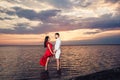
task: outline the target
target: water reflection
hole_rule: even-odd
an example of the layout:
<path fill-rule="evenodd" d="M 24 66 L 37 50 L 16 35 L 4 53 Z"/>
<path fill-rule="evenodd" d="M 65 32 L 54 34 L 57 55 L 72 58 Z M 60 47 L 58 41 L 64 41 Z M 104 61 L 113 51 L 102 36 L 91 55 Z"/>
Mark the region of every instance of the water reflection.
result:
<path fill-rule="evenodd" d="M 40 80 L 51 80 L 51 78 L 49 74 L 51 73 L 48 71 L 43 71 L 45 72 L 41 72 L 40 75 Z M 57 72 L 53 74 L 54 78 L 61 79 L 62 74 L 61 76 L 61 70 L 57 71 Z"/>
<path fill-rule="evenodd" d="M 40 76 L 40 80 L 45 80 L 50 79 L 49 74 L 49 72 L 47 71 L 43 71 L 45 72 L 41 72 Z"/>
<path fill-rule="evenodd" d="M 85 75 L 97 72 L 104 70 L 113 68 L 118 67 L 120 66 L 120 46 L 114 45 L 110 46 L 104 45 L 99 46 L 95 45 L 91 46 L 62 46 L 61 64 L 62 64 L 61 76 L 58 76 L 57 73 L 56 66 L 56 62 L 54 58 L 51 58 L 48 68 L 49 72 L 49 74 L 45 74 L 43 70 L 44 68 L 39 65 L 39 60 L 41 55 L 42 56 L 44 52 L 44 48 L 39 46 L 16 46 L 0 47 L 0 76 L 1 80 L 45 80 L 43 79 L 52 80 L 63 80 L 71 78 L 77 76 L 81 75 Z"/>

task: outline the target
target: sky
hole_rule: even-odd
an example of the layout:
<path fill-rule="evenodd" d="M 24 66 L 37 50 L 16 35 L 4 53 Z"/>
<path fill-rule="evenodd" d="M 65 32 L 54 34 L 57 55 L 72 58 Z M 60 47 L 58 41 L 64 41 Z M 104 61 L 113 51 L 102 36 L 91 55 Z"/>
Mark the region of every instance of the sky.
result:
<path fill-rule="evenodd" d="M 120 0 L 0 0 L 0 45 L 38 45 L 43 43 L 45 35 L 46 36 L 50 36 L 51 41 L 55 42 L 54 34 L 59 31 L 63 44 L 120 44 Z"/>

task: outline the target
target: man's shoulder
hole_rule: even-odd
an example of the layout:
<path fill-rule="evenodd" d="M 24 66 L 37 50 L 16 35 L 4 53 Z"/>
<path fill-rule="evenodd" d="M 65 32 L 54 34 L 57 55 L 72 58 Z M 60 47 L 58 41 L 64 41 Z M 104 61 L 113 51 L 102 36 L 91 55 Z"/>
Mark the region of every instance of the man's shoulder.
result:
<path fill-rule="evenodd" d="M 59 38 L 56 40 L 61 41 L 61 39 Z"/>

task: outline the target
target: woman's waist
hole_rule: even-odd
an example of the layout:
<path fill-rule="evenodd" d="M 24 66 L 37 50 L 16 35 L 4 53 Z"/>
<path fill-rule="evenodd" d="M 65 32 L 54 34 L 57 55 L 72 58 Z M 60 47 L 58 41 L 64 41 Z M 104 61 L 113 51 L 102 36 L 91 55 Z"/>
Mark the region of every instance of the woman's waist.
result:
<path fill-rule="evenodd" d="M 54 47 L 50 47 L 51 51 L 53 48 Z M 46 50 L 49 50 L 49 48 L 46 48 Z"/>
<path fill-rule="evenodd" d="M 48 49 L 46 49 L 46 52 L 52 52 Z M 54 50 L 52 49 L 51 49 L 52 51 Z"/>

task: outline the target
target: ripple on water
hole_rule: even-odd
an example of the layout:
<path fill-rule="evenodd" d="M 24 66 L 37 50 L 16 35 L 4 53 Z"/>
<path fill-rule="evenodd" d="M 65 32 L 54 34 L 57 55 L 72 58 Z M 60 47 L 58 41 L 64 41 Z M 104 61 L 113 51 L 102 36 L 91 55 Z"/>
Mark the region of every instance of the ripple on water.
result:
<path fill-rule="evenodd" d="M 80 75 L 84 75 L 108 69 L 116 67 L 120 67 L 120 46 L 114 45 L 110 46 L 104 45 L 93 45 L 91 46 L 62 46 L 61 65 L 62 63 L 62 75 L 61 80 L 64 79 L 66 79 Z M 39 65 L 39 60 L 40 58 L 43 54 L 45 50 L 42 46 L 8 46 L 4 47 L 0 47 L 0 77 L 4 80 L 24 79 L 28 78 L 32 80 L 35 79 L 35 80 L 39 80 L 41 76 L 41 74 L 39 73 L 43 72 L 44 68 L 43 67 Z M 55 76 L 56 72 L 56 62 L 54 58 L 51 58 L 49 65 L 49 75 L 53 80 L 57 78 Z"/>

